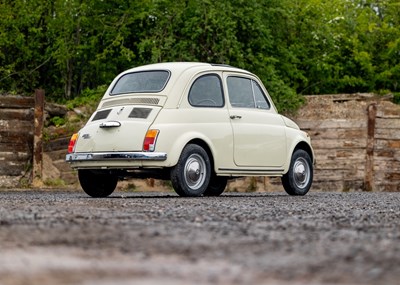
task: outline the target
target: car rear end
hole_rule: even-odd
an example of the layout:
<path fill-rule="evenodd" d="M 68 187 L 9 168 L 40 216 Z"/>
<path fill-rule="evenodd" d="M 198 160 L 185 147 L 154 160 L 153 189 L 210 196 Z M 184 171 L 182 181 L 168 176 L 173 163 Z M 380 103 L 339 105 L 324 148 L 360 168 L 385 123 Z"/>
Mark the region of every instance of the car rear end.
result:
<path fill-rule="evenodd" d="M 153 161 L 155 166 L 160 161 L 165 161 L 168 155 L 164 152 L 155 152 L 155 146 L 160 130 L 150 128 L 168 98 L 163 92 L 171 76 L 171 72 L 167 70 L 131 70 L 118 76 L 110 86 L 95 112 L 84 127 L 76 134 L 72 135 L 66 158 L 73 168 L 103 169 L 122 168 L 126 169 L 140 167 L 145 162 Z"/>
<path fill-rule="evenodd" d="M 86 125 L 78 133 L 73 135 L 71 139 L 66 160 L 71 163 L 72 168 L 95 168 L 100 167 L 104 168 L 129 167 L 141 166 L 141 162 L 145 160 L 152 160 L 157 161 L 166 159 L 166 153 L 155 152 L 154 147 L 160 130 L 152 129 L 150 127 L 160 110 L 165 98 L 161 99 L 145 97 L 139 97 L 137 98 L 130 98 L 120 99 L 102 102 L 100 107 L 92 116 Z"/>

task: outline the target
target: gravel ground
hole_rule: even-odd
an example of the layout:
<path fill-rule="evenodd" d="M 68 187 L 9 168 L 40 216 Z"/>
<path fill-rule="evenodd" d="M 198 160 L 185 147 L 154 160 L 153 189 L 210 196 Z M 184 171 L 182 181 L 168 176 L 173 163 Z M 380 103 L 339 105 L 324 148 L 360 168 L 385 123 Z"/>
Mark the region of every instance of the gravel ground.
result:
<path fill-rule="evenodd" d="M 116 192 L 110 198 L 102 199 L 88 198 L 83 192 L 43 191 L 8 191 L 0 192 L 0 284 L 94 284 L 98 285 L 113 284 L 274 284 L 282 285 L 293 284 L 400 284 L 400 193 L 310 193 L 303 197 L 292 197 L 282 193 L 225 194 L 216 198 L 179 198 L 172 193 L 132 193 Z"/>

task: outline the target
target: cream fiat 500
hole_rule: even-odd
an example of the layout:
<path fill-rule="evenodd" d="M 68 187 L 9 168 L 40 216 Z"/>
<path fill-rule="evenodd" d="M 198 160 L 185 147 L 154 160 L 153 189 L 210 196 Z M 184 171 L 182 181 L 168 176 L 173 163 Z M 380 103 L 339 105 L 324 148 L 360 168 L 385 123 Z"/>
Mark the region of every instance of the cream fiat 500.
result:
<path fill-rule="evenodd" d="M 66 160 L 77 171 L 81 186 L 86 193 L 93 197 L 106 197 L 113 192 L 119 180 L 127 177 L 168 179 L 179 196 L 219 196 L 224 190 L 229 178 L 245 176 L 280 176 L 285 190 L 289 195 L 305 195 L 312 185 L 314 156 L 309 136 L 298 127 L 294 122 L 278 113 L 267 91 L 258 77 L 248 71 L 224 65 L 201 63 L 160 63 L 133 68 L 118 75 L 113 81 L 104 95 L 96 111 L 80 131 L 72 136 L 68 149 Z"/>

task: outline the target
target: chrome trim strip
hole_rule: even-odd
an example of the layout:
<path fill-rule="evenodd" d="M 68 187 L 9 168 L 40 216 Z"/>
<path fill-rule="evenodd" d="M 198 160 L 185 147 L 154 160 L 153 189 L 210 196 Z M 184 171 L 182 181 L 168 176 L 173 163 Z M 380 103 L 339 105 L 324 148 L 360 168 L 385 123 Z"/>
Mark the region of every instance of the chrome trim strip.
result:
<path fill-rule="evenodd" d="M 86 153 L 74 153 L 66 155 L 66 162 L 92 161 L 107 161 L 114 160 L 112 161 L 119 160 L 152 160 L 163 161 L 167 159 L 167 154 L 160 152 L 90 152 Z"/>
<path fill-rule="evenodd" d="M 259 173 L 265 172 L 269 172 L 273 173 L 277 172 L 281 172 L 285 169 L 238 169 L 222 168 L 217 169 L 221 171 L 238 172 L 254 173 L 261 172 Z"/>

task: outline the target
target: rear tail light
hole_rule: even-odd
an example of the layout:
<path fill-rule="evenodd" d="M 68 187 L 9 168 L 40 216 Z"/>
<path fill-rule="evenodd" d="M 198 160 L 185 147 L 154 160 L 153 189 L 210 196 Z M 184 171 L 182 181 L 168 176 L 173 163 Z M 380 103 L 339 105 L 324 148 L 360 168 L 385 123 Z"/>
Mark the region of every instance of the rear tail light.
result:
<path fill-rule="evenodd" d="M 156 141 L 159 133 L 159 130 L 151 129 L 147 131 L 143 144 L 143 150 L 145 151 L 149 151 L 151 152 L 155 150 Z"/>
<path fill-rule="evenodd" d="M 78 138 L 78 133 L 74 133 L 76 134 L 73 134 L 70 140 L 68 148 L 68 153 L 72 153 L 74 150 L 75 145 Z"/>

